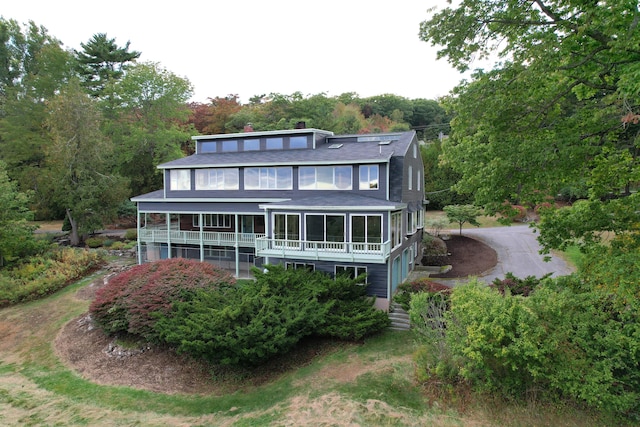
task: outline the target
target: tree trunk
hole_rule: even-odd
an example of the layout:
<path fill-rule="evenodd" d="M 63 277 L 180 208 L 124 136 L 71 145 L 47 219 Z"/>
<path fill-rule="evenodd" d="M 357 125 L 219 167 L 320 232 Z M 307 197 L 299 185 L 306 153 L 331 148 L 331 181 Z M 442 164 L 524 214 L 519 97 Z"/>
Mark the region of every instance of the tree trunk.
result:
<path fill-rule="evenodd" d="M 70 244 L 73 246 L 77 246 L 80 244 L 80 240 L 78 231 L 77 222 L 72 216 L 70 209 L 66 209 L 67 218 L 68 218 L 71 227 L 70 238 Z"/>

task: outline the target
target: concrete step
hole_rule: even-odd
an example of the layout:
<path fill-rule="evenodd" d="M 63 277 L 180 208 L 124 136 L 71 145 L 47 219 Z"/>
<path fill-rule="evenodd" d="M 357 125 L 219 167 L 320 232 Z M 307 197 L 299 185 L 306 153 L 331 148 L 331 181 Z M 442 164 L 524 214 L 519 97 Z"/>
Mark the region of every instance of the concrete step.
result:
<path fill-rule="evenodd" d="M 391 322 L 389 329 L 393 330 L 397 330 L 404 331 L 410 329 L 410 319 L 408 313 L 398 304 L 392 302 L 389 311 L 388 315 Z"/>

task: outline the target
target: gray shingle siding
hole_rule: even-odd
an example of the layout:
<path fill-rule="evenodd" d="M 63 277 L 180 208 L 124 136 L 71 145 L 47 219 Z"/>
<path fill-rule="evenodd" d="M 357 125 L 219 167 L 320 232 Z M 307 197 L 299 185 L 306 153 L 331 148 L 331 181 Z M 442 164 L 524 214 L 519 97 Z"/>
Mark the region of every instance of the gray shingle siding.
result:
<path fill-rule="evenodd" d="M 300 214 L 300 239 L 305 240 L 305 214 L 345 214 L 345 243 L 350 241 L 351 215 L 382 215 L 382 242 L 389 240 L 392 212 L 402 211 L 402 243 L 392 250 L 388 260 L 382 254 L 378 260 L 366 257 L 366 262 L 379 262 L 374 264 L 348 263 L 353 259 L 328 252 L 321 257 L 322 261 L 310 261 L 315 255 L 311 252 L 293 254 L 306 259 L 269 258 L 269 263 L 286 262 L 313 263 L 318 270 L 333 274 L 337 265 L 366 266 L 369 276 L 367 292 L 381 298 L 390 298 L 393 260 L 421 241 L 422 231 L 407 235 L 407 212 L 414 212 L 423 208 L 423 183 L 417 186 L 418 172 L 424 170 L 419 149 L 413 154 L 418 144 L 415 132 L 392 133 L 369 135 L 334 135 L 330 132 L 307 129 L 193 137 L 197 144 L 234 139 L 239 141 L 260 138 L 260 151 L 200 153 L 160 165 L 165 177 L 165 189 L 134 197 L 140 213 L 174 213 L 187 215 L 198 213 L 254 215 L 254 219 L 262 222 L 261 232 L 266 232 L 267 237 L 273 237 L 273 213 Z M 352 165 L 352 190 L 300 190 L 298 184 L 300 166 Z M 292 190 L 244 190 L 244 167 L 270 167 L 292 166 Z M 199 168 L 239 168 L 239 190 L 195 190 L 195 171 Z M 310 146 L 306 149 L 266 150 L 266 139 L 282 134 L 285 148 L 293 135 L 307 135 Z M 359 166 L 365 164 L 379 164 L 378 189 L 359 190 Z M 171 169 L 189 169 L 191 174 L 191 189 L 180 191 L 170 190 L 170 173 Z M 410 190 L 407 182 L 409 166 L 413 171 L 413 184 Z M 253 247 L 241 247 L 242 252 L 255 250 L 260 239 Z M 193 241 L 184 240 L 186 246 L 193 245 Z M 257 265 L 265 260 L 259 257 Z M 237 146 L 243 149 L 244 141 Z M 156 246 L 164 243 L 153 241 Z"/>

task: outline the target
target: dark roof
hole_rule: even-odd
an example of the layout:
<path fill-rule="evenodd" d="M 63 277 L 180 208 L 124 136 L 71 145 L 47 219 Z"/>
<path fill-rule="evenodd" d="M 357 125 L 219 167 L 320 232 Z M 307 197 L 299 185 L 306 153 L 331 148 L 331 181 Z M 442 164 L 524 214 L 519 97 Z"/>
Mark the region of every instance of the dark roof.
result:
<path fill-rule="evenodd" d="M 136 196 L 131 199 L 133 201 L 142 201 L 151 200 L 164 199 L 164 190 L 157 190 L 152 192 L 141 195 Z"/>
<path fill-rule="evenodd" d="M 331 194 L 322 194 L 315 196 L 280 202 L 266 203 L 261 204 L 259 207 L 289 209 L 295 209 L 302 208 L 306 210 L 312 210 L 316 208 L 324 210 L 343 210 L 346 208 L 362 210 L 389 210 L 400 209 L 407 206 L 406 204 L 353 194 L 352 192 L 338 192 Z"/>
<path fill-rule="evenodd" d="M 392 156 L 404 155 L 416 132 L 411 131 L 402 133 L 390 134 L 332 136 L 327 143 L 318 144 L 315 149 L 305 149 L 254 151 L 230 153 L 216 153 L 196 154 L 159 165 L 159 169 L 211 167 L 227 167 L 277 165 L 334 164 L 375 163 L 388 162 Z M 375 136 L 385 136 L 388 143 L 375 140 Z M 363 142 L 354 142 L 358 137 L 371 139 L 371 141 Z"/>

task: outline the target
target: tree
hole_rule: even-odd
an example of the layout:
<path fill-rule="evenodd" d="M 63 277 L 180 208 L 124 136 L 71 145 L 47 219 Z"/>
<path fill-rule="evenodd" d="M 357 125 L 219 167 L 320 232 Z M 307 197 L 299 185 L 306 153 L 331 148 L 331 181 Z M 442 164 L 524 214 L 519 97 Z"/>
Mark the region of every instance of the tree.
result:
<path fill-rule="evenodd" d="M 229 122 L 232 116 L 242 108 L 237 95 L 230 94 L 224 97 L 209 98 L 210 103 L 208 107 L 208 111 L 205 117 L 207 123 L 203 127 L 202 132 L 206 134 L 214 134 L 229 133 Z"/>
<path fill-rule="evenodd" d="M 32 212 L 28 209 L 29 195 L 18 191 L 16 183 L 9 180 L 4 162 L 0 162 L 0 206 L 3 206 L 0 210 L 0 267 L 4 266 L 6 260 L 16 257 L 26 256 L 36 251 L 38 246 L 33 233 L 36 227 L 29 225 L 26 220 L 31 219 Z"/>
<path fill-rule="evenodd" d="M 101 115 L 97 105 L 81 88 L 79 82 L 73 80 L 49 103 L 47 124 L 53 141 L 47 152 L 48 178 L 53 184 L 51 188 L 54 200 L 62 207 L 71 226 L 71 245 L 79 245 L 82 235 L 101 228 L 105 222 L 113 217 L 119 204 L 126 199 L 128 192 L 127 181 L 121 177 L 112 173 L 113 145 L 100 131 Z"/>
<path fill-rule="evenodd" d="M 140 194 L 156 190 L 162 187 L 162 175 L 156 168 L 159 164 L 182 157 L 181 145 L 197 132 L 188 122 L 190 112 L 187 103 L 192 93 L 192 87 L 189 81 L 174 74 L 155 63 L 141 63 L 131 67 L 120 81 L 112 81 L 107 91 L 114 94 L 112 99 L 101 101 L 106 117 L 105 132 L 113 141 L 117 150 L 117 158 L 119 174 L 130 179 L 130 186 L 133 194 Z"/>
<path fill-rule="evenodd" d="M 108 38 L 105 33 L 96 33 L 87 43 L 81 43 L 82 51 L 74 51 L 78 64 L 77 68 L 83 84 L 92 96 L 101 96 L 109 82 L 118 80 L 122 78 L 126 69 L 137 59 L 140 57 L 141 53 L 137 51 L 129 51 L 130 42 L 129 41 L 122 47 L 118 47 L 114 38 Z"/>
<path fill-rule="evenodd" d="M 429 200 L 429 209 L 440 210 L 445 206 L 455 204 L 467 204 L 473 201 L 471 195 L 459 194 L 453 190 L 460 177 L 460 173 L 456 172 L 448 165 L 440 163 L 440 157 L 443 151 L 441 142 L 437 140 L 421 147 L 421 155 L 423 160 L 424 170 L 424 186 L 426 198 Z"/>
<path fill-rule="evenodd" d="M 448 205 L 450 206 L 445 206 L 443 210 L 446 214 L 450 222 L 459 223 L 459 232 L 462 236 L 462 227 L 464 223 L 468 223 L 477 227 L 481 224 L 477 221 L 477 217 L 482 213 L 481 209 L 475 206 L 471 205 Z"/>
<path fill-rule="evenodd" d="M 462 175 L 456 187 L 460 192 L 474 195 L 476 204 L 484 206 L 489 213 L 496 212 L 505 200 L 518 204 L 534 206 L 557 194 L 561 188 L 586 182 L 589 197 L 611 216 L 618 212 L 611 200 L 620 197 L 628 198 L 640 179 L 638 131 L 640 127 L 635 119 L 640 109 L 640 50 L 640 33 L 637 29 L 639 10 L 636 1 L 575 2 L 571 0 L 487 1 L 462 0 L 456 7 L 448 7 L 421 24 L 420 38 L 440 47 L 439 54 L 460 70 L 469 69 L 473 60 L 495 54 L 504 59 L 492 71 L 476 71 L 471 82 L 462 83 L 447 101 L 449 110 L 455 112 L 450 143 L 444 146 L 444 161 Z M 638 218 L 624 225 L 629 230 L 637 230 Z M 625 219 L 612 217 L 616 223 Z"/>
<path fill-rule="evenodd" d="M 34 201 L 39 210 L 46 210 L 46 191 L 41 187 L 40 173 L 44 165 L 44 151 L 50 141 L 43 123 L 46 117 L 46 102 L 50 100 L 71 75 L 72 56 L 62 49 L 59 41 L 49 35 L 46 29 L 31 22 L 24 28 L 15 21 L 0 17 L 0 158 L 6 162 L 7 172 L 22 191 L 33 190 Z"/>

